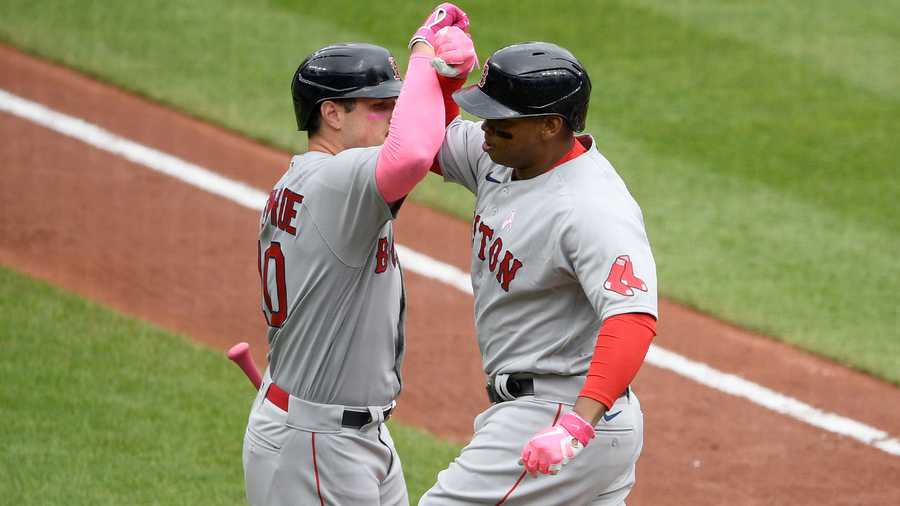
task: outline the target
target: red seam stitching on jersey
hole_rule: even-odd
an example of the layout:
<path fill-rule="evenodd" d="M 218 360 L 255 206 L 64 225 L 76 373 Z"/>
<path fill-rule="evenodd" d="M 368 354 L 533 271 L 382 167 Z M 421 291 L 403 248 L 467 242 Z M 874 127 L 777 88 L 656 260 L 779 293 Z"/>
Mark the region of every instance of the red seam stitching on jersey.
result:
<path fill-rule="evenodd" d="M 321 493 L 320 486 L 320 482 L 318 470 L 317 465 L 316 450 L 315 443 L 315 433 L 312 433 L 311 437 L 312 441 L 312 454 L 313 458 L 314 472 L 316 484 L 317 493 L 319 497 L 320 501 L 320 506 L 324 506 L 325 503 Z"/>
<path fill-rule="evenodd" d="M 506 494 L 495 506 L 501 506 L 509 497 L 518 486 L 524 478 L 527 472 L 528 471 L 523 471 L 517 480 L 512 487 Z M 552 425 L 554 425 L 557 423 L 561 413 L 562 403 L 558 404 L 558 408 L 553 420 Z"/>

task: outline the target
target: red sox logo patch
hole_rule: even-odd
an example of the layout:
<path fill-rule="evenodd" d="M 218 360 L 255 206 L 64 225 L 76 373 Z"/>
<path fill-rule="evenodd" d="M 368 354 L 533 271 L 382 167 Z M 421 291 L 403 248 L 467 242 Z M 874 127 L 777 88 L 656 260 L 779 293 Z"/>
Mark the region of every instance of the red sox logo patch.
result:
<path fill-rule="evenodd" d="M 634 275 L 632 263 L 628 255 L 622 255 L 617 257 L 612 266 L 610 272 L 604 285 L 605 289 L 627 296 L 634 296 L 634 289 L 646 292 L 647 286 L 644 281 Z"/>
<path fill-rule="evenodd" d="M 488 74 L 489 67 L 490 61 L 486 61 L 483 67 L 482 74 L 481 78 L 478 84 L 478 88 L 483 88 L 484 85 Z"/>
<path fill-rule="evenodd" d="M 388 59 L 395 79 L 400 80 L 401 78 L 399 68 L 393 56 L 389 56 Z"/>

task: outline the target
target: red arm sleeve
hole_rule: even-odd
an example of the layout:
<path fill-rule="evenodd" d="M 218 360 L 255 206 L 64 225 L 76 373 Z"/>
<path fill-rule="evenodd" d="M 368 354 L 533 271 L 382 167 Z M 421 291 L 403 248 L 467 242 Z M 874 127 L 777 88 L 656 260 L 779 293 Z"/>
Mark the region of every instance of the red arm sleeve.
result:
<path fill-rule="evenodd" d="M 449 125 L 460 113 L 460 108 L 452 98 L 452 94 L 456 91 L 462 88 L 465 83 L 465 79 L 450 78 L 438 74 L 438 81 L 440 85 L 444 104 L 445 116 L 445 126 Z M 442 176 L 442 171 L 439 165 L 437 156 L 436 155 L 430 170 L 430 171 Z"/>
<path fill-rule="evenodd" d="M 628 313 L 607 318 L 600 329 L 593 357 L 584 386 L 579 396 L 589 398 L 601 403 L 609 409 L 635 377 L 643 362 L 652 340 L 656 333 L 656 321 L 653 316 L 643 313 Z"/>
<path fill-rule="evenodd" d="M 444 102 L 445 112 L 445 126 L 450 124 L 460 113 L 460 109 L 458 105 L 452 98 L 452 94 L 462 88 L 465 83 L 465 79 L 449 78 L 438 74 L 438 78 Z"/>

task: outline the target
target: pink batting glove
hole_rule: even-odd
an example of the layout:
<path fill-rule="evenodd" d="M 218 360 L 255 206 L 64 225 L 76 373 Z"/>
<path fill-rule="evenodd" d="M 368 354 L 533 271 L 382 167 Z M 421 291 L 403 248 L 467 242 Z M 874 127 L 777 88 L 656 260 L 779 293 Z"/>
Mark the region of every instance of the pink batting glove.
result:
<path fill-rule="evenodd" d="M 438 31 L 434 39 L 435 58 L 432 60 L 432 64 L 439 74 L 447 77 L 465 80 L 472 69 L 477 66 L 477 57 L 471 37 L 457 26 L 448 26 Z"/>
<path fill-rule="evenodd" d="M 539 473 L 544 474 L 557 474 L 561 468 L 577 456 L 580 452 L 595 436 L 593 428 L 590 424 L 574 412 L 569 412 L 561 418 L 557 424 L 541 431 L 534 435 L 525 446 L 520 457 L 520 464 L 524 465 L 527 472 L 533 476 Z"/>
<path fill-rule="evenodd" d="M 433 48 L 434 46 L 434 39 L 438 31 L 446 27 L 455 26 L 466 32 L 468 31 L 469 23 L 467 15 L 462 9 L 451 3 L 442 3 L 436 7 L 423 24 L 413 35 L 408 46 L 410 49 L 417 41 L 423 41 Z"/>

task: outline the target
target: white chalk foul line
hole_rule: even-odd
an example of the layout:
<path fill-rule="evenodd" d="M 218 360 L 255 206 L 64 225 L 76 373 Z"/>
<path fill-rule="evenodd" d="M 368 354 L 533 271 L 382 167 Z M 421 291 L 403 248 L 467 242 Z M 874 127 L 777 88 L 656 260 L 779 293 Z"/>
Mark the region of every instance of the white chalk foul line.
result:
<path fill-rule="evenodd" d="M 91 145 L 180 180 L 214 194 L 224 197 L 247 207 L 260 209 L 266 198 L 266 194 L 247 185 L 226 178 L 218 174 L 165 153 L 121 137 L 86 121 L 57 112 L 39 104 L 0 90 L 0 109 Z"/>
<path fill-rule="evenodd" d="M 267 198 L 266 193 L 242 183 L 224 177 L 207 169 L 154 149 L 121 137 L 88 122 L 58 112 L 0 89 L 0 110 L 7 112 L 159 172 L 165 174 L 254 210 L 261 211 Z M 652 344 L 646 359 L 651 365 L 669 370 L 716 390 L 748 400 L 758 405 L 822 429 L 855 439 L 895 456 L 900 456 L 900 441 L 883 431 L 846 417 L 824 411 L 734 375 L 725 373 Z M 471 296 L 472 290 L 469 275 L 453 266 L 441 262 L 403 246 L 396 245 L 405 268 L 420 275 L 437 280 Z"/>

